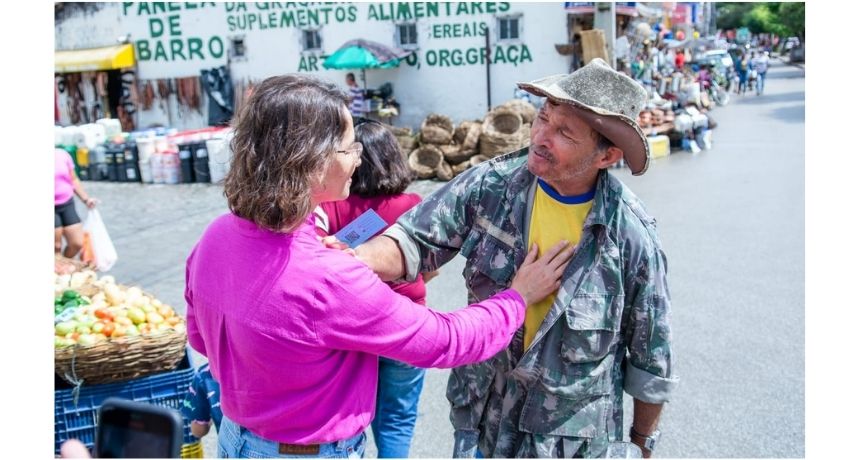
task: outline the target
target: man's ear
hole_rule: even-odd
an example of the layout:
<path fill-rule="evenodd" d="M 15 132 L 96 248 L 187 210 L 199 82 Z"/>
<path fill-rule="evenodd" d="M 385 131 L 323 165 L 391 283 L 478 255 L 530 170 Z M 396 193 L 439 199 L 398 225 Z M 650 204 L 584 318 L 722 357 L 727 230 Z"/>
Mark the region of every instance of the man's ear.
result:
<path fill-rule="evenodd" d="M 598 169 L 602 169 L 607 168 L 613 165 L 619 161 L 623 156 L 623 151 L 619 148 L 615 146 L 611 146 L 606 149 L 598 155 L 596 165 Z"/>

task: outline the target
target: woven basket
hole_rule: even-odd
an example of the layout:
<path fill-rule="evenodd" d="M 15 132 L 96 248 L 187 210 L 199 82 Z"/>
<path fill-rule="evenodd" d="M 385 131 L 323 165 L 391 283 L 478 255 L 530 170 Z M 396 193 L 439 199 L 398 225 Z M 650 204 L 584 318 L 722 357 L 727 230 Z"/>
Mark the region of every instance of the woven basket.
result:
<path fill-rule="evenodd" d="M 454 131 L 453 138 L 455 143 L 459 144 L 463 143 L 466 137 L 469 130 L 476 122 L 472 121 L 463 121 Z M 476 123 L 480 125 L 482 123 L 478 122 Z"/>
<path fill-rule="evenodd" d="M 406 136 L 412 136 L 413 134 L 412 129 L 408 127 L 397 127 L 386 124 L 382 125 L 397 137 Z"/>
<path fill-rule="evenodd" d="M 489 158 L 514 151 L 522 147 L 523 141 L 523 135 L 528 136 L 528 131 L 523 131 L 524 124 L 520 115 L 515 111 L 509 108 L 500 107 L 487 114 L 482 127 L 482 132 L 480 136 L 480 154 Z"/>
<path fill-rule="evenodd" d="M 422 128 L 426 126 L 437 126 L 450 133 L 453 133 L 454 129 L 453 123 L 450 118 L 444 115 L 436 114 L 429 114 L 425 119 L 422 124 Z"/>
<path fill-rule="evenodd" d="M 55 371 L 61 378 L 74 385 L 81 383 L 89 385 L 131 380 L 153 374 L 169 371 L 175 368 L 184 355 L 187 341 L 186 332 L 169 329 L 157 334 L 115 338 L 88 346 L 74 345 L 55 349 Z"/>
<path fill-rule="evenodd" d="M 439 147 L 442 152 L 445 159 L 448 163 L 455 164 L 460 163 L 469 159 L 475 152 L 463 152 L 460 146 L 456 145 L 446 145 Z"/>
<path fill-rule="evenodd" d="M 422 122 L 421 129 L 421 143 L 425 143 L 444 145 L 452 143 L 454 129 L 453 124 L 450 118 L 446 116 L 437 114 L 431 114 Z"/>
<path fill-rule="evenodd" d="M 440 127 L 436 126 L 425 126 L 421 128 L 421 142 L 425 144 L 446 145 L 452 142 L 453 137 L 451 132 L 447 131 Z"/>
<path fill-rule="evenodd" d="M 524 123 L 532 123 L 536 117 L 537 112 L 534 106 L 521 99 L 514 99 L 502 104 L 502 107 L 510 109 L 518 113 Z"/>
<path fill-rule="evenodd" d="M 517 111 L 506 107 L 498 107 L 486 115 L 482 125 L 482 129 L 484 133 L 488 133 L 500 135 L 510 135 L 514 134 L 519 130 L 523 123 L 522 118 Z"/>
<path fill-rule="evenodd" d="M 529 146 L 531 141 L 531 124 L 526 124 L 524 123 L 519 132 L 521 140 L 520 144 L 518 148 L 521 148 Z"/>
<path fill-rule="evenodd" d="M 482 124 L 478 123 L 473 123 L 466 135 L 466 136 L 462 144 L 462 151 L 468 151 L 477 152 L 481 133 L 482 133 Z"/>
<path fill-rule="evenodd" d="M 443 161 L 443 154 L 439 149 L 431 145 L 425 145 L 411 152 L 408 161 L 410 168 L 415 172 L 418 179 L 428 179 L 436 176 L 436 170 Z"/>
<path fill-rule="evenodd" d="M 481 163 L 489 159 L 489 158 L 483 155 L 476 155 L 472 157 L 471 157 L 469 161 L 472 167 L 477 166 Z"/>
<path fill-rule="evenodd" d="M 410 135 L 406 136 L 396 136 L 396 138 L 400 147 L 406 149 L 410 150 L 417 148 L 418 144 L 418 140 L 413 136 Z"/>
<path fill-rule="evenodd" d="M 450 181 L 454 176 L 454 174 L 451 165 L 444 161 L 442 161 L 439 165 L 436 170 L 436 178 L 442 181 Z"/>
<path fill-rule="evenodd" d="M 455 177 L 460 174 L 462 173 L 472 166 L 471 162 L 469 159 L 458 164 L 452 166 L 452 170 L 454 174 Z"/>

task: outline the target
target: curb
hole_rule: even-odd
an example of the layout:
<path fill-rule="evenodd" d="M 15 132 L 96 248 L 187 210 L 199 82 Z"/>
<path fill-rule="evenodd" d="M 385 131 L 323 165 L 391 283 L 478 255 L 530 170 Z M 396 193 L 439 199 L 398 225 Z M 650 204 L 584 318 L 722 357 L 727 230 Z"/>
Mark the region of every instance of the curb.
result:
<path fill-rule="evenodd" d="M 805 64 L 804 62 L 796 63 L 791 63 L 788 57 L 779 56 L 779 59 L 786 65 L 796 67 L 800 69 L 805 71 Z"/>

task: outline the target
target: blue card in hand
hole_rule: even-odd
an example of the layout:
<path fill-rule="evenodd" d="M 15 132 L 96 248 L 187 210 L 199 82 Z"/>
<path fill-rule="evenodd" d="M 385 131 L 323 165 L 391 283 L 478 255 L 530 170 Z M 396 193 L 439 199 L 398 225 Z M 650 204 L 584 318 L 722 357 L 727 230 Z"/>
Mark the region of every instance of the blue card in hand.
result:
<path fill-rule="evenodd" d="M 354 248 L 366 241 L 381 230 L 387 227 L 387 223 L 372 209 L 368 209 L 367 211 L 338 232 L 335 235 L 338 240 L 348 244 L 350 248 Z"/>

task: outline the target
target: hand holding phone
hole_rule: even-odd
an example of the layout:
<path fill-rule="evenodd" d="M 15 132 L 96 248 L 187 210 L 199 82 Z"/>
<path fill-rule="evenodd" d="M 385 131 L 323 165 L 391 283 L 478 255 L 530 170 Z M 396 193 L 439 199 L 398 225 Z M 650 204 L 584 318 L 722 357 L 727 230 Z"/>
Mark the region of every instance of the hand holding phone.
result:
<path fill-rule="evenodd" d="M 179 458 L 183 437 L 183 423 L 181 415 L 173 409 L 116 398 L 107 398 L 100 409 L 95 444 L 95 458 Z"/>

